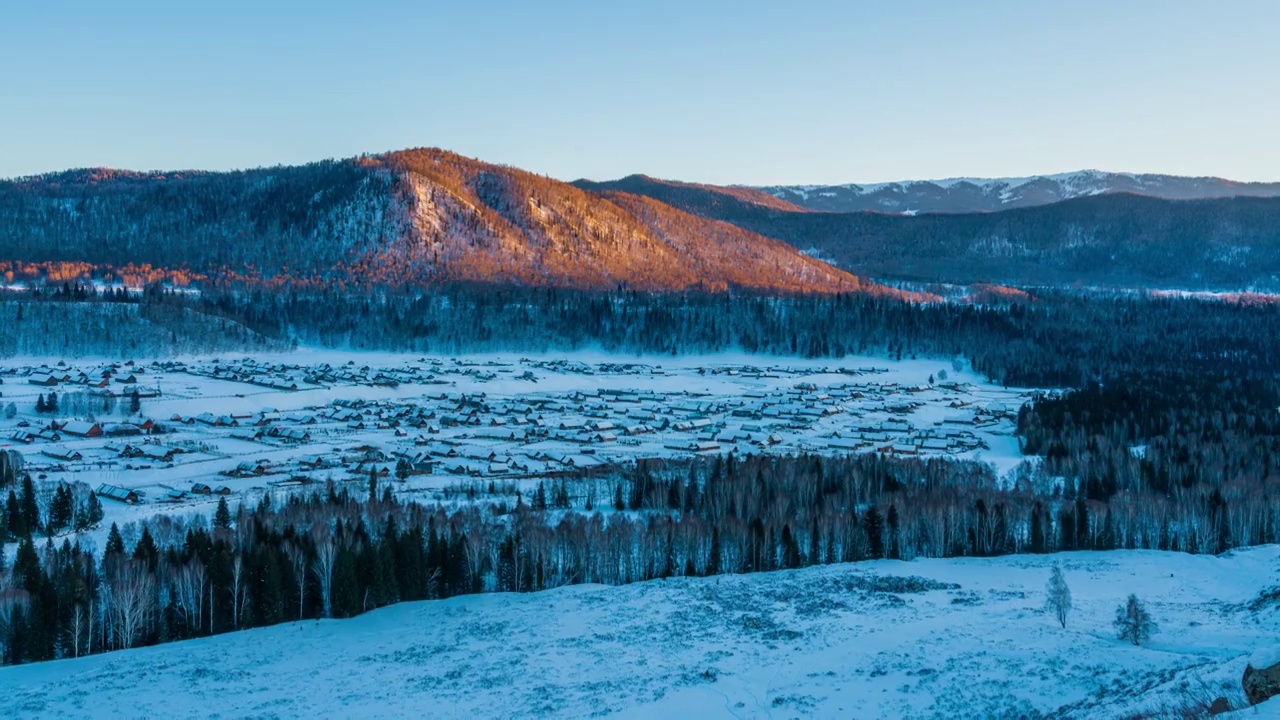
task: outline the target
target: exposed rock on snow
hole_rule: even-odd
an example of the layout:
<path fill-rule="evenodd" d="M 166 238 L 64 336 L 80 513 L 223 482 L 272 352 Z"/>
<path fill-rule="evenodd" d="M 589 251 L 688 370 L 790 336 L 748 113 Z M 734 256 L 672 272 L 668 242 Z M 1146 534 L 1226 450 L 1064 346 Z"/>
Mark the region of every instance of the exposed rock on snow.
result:
<path fill-rule="evenodd" d="M 1251 657 L 1242 679 L 1243 688 L 1250 703 L 1256 705 L 1280 694 L 1280 644 L 1275 645 L 1258 651 Z"/>

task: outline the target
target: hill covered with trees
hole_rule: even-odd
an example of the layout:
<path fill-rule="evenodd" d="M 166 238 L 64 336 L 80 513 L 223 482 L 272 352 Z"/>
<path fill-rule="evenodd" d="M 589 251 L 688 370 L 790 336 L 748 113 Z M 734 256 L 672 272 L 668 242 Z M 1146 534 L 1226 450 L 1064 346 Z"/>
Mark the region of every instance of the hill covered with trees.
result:
<path fill-rule="evenodd" d="M 619 191 L 651 197 L 687 211 L 730 222 L 761 235 L 782 240 L 870 278 L 968 283 L 989 282 L 1018 285 L 1091 286 L 1229 290 L 1280 288 L 1280 198 L 1236 197 L 1187 200 L 1171 200 L 1121 193 L 1082 197 L 1052 204 L 993 212 L 919 214 L 915 216 L 869 212 L 819 212 L 804 208 L 789 209 L 786 202 L 765 203 L 743 189 L 684 184 L 633 176 L 612 183 L 579 183 L 597 192 Z"/>
<path fill-rule="evenodd" d="M 106 170 L 80 170 L 0 182 L 0 258 L 9 262 L 83 264 L 107 268 L 143 265 L 224 281 L 296 285 L 416 287 L 448 281 L 587 289 L 631 289 L 649 291 L 740 289 L 782 294 L 868 291 L 895 294 L 738 226 L 681 211 L 648 199 L 613 193 L 606 197 L 520 170 L 488 164 L 439 150 L 421 149 L 355 159 L 232 172 L 135 173 Z"/>
<path fill-rule="evenodd" d="M 1170 199 L 1111 192 L 995 212 L 901 214 L 817 211 L 755 189 L 674 182 L 636 175 L 610 182 L 564 182 L 428 147 L 344 160 L 230 172 L 130 172 L 100 169 L 76 170 L 0 182 L 0 262 L 84 264 L 107 269 L 140 266 L 214 282 L 346 287 L 417 287 L 453 281 L 540 287 L 649 291 L 742 290 L 775 294 L 893 291 L 860 278 L 956 283 L 1227 290 L 1280 288 L 1280 197 Z"/>

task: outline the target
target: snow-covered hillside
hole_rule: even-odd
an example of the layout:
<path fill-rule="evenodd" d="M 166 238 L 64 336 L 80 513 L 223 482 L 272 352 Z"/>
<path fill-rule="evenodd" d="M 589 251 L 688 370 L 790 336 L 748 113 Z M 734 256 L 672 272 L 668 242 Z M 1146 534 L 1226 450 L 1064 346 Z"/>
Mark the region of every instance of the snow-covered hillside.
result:
<path fill-rule="evenodd" d="M 1280 197 L 1280 183 L 1245 183 L 1211 177 L 1184 177 L 1154 174 L 1117 173 L 1093 170 L 1013 178 L 957 178 L 864 184 L 774 186 L 758 188 L 773 196 L 808 209 L 832 212 L 875 211 L 906 214 L 929 212 L 986 212 L 1012 208 L 1042 205 L 1078 197 L 1117 192 L 1127 192 L 1168 199 L 1196 199 L 1240 196 L 1261 197 Z"/>
<path fill-rule="evenodd" d="M 658 581 L 620 587 L 578 586 L 525 595 L 496 594 L 396 605 L 350 620 L 304 622 L 73 660 L 0 668 L 0 715 L 7 717 L 577 717 L 607 714 L 627 718 L 1024 717 L 1050 713 L 1065 718 L 1159 717 L 1161 710 L 1224 695 L 1238 708 L 1243 665 L 1257 648 L 1280 643 L 1280 609 L 1250 605 L 1263 589 L 1280 583 L 1280 547 L 1270 546 L 1215 557 L 1141 551 L 851 564 L 756 575 Z M 1115 639 L 1111 625 L 1116 606 L 1132 591 L 1144 599 L 1159 628 L 1148 646 L 1133 647 Z M 1065 630 L 1043 608 L 1049 567 L 1061 562 L 1076 603 Z"/>

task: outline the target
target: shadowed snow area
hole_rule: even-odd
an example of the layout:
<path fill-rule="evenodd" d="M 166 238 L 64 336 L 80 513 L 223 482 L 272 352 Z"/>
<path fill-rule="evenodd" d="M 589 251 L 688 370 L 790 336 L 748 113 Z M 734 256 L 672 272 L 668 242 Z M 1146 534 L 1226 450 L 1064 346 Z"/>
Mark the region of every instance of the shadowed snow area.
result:
<path fill-rule="evenodd" d="M 656 581 L 619 587 L 577 586 L 524 595 L 498 594 L 394 605 L 351 620 L 302 622 L 73 660 L 0 669 L 0 717 L 573 717 L 604 715 L 633 718 L 1012 717 L 1053 713 L 1055 717 L 1119 717 L 1181 705 L 1190 697 L 1223 696 L 1241 706 L 1240 677 L 1251 654 L 1280 642 L 1280 609 L 1253 601 L 1280 582 L 1280 546 L 1266 546 L 1215 557 L 1145 551 L 1126 551 L 995 558 L 872 562 L 742 576 Z M 1148 646 L 1135 647 L 1114 639 L 1114 610 L 1132 592 L 1141 596 L 1159 627 Z M 1066 630 L 1044 611 L 1045 585 L 1052 563 L 1061 563 L 1076 604 Z"/>

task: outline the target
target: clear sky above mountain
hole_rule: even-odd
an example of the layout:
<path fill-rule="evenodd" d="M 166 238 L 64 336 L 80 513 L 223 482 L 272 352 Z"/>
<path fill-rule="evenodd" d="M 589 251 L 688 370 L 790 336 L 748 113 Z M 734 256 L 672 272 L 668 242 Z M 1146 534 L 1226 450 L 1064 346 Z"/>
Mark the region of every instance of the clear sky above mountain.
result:
<path fill-rule="evenodd" d="M 1279 2 L 1260 0 L 1213 3 L 1185 0 L 1080 0 L 1070 3 L 975 0 L 756 2 L 749 0 L 608 3 L 591 0 L 456 2 L 166 2 L 65 0 L 8 4 L 0 31 L 0 177 L 95 165 L 140 169 L 196 167 L 214 169 L 292 163 L 423 145 L 437 146 L 563 178 L 607 179 L 631 173 L 718 183 L 830 183 L 958 176 L 1017 176 L 1082 168 L 1222 176 L 1245 180 L 1280 180 L 1280 92 Z"/>

